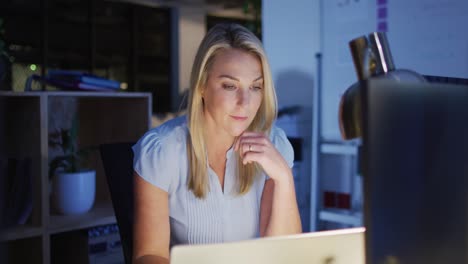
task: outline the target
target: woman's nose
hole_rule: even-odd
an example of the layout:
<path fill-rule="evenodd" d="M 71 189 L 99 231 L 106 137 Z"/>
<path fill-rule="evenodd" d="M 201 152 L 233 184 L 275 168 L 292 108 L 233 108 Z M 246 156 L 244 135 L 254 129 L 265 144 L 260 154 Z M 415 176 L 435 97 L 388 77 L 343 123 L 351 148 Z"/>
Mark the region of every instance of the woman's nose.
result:
<path fill-rule="evenodd" d="M 249 103 L 250 98 L 250 94 L 248 89 L 238 89 L 237 98 L 238 104 L 241 105 L 248 105 Z"/>

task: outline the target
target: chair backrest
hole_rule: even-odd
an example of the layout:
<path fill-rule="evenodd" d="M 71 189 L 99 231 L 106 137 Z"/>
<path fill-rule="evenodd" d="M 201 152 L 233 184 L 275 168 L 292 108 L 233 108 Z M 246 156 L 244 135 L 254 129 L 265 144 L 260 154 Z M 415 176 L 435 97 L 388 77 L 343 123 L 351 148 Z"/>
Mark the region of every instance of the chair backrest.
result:
<path fill-rule="evenodd" d="M 100 152 L 113 206 L 119 230 L 126 263 L 131 263 L 132 258 L 133 240 L 133 203 L 134 199 L 133 192 L 133 154 L 132 147 L 134 143 L 130 142 L 123 143 L 118 143 L 104 144 L 100 145 Z"/>

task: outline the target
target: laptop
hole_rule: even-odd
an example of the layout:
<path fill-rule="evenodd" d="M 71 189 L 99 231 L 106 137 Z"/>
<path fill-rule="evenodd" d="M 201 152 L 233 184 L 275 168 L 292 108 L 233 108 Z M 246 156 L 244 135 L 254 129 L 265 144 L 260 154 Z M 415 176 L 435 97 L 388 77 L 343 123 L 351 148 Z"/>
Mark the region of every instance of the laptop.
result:
<path fill-rule="evenodd" d="M 172 247 L 170 264 L 239 264 L 239 263 L 274 264 L 292 263 L 297 264 L 307 263 L 330 264 L 365 264 L 364 236 L 365 228 L 351 228 L 338 230 L 317 232 L 267 238 L 261 238 L 237 242 L 232 242 L 216 244 L 194 245 L 183 245 Z"/>

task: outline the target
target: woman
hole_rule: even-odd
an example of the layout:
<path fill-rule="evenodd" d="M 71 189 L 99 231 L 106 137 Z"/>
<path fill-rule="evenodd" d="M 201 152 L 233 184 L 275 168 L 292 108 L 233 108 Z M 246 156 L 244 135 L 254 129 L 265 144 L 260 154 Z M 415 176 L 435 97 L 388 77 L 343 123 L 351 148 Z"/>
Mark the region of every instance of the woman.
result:
<path fill-rule="evenodd" d="M 137 263 L 155 262 L 168 263 L 170 246 L 179 244 L 214 243 L 249 239 L 257 237 L 301 233 L 301 225 L 296 201 L 292 171 L 293 159 L 293 150 L 283 131 L 273 126 L 277 111 L 277 101 L 268 63 L 260 41 L 249 31 L 241 26 L 233 24 L 220 24 L 213 27 L 203 39 L 196 56 L 191 75 L 187 117 L 175 118 L 146 133 L 134 147 L 135 193 L 134 258 Z"/>

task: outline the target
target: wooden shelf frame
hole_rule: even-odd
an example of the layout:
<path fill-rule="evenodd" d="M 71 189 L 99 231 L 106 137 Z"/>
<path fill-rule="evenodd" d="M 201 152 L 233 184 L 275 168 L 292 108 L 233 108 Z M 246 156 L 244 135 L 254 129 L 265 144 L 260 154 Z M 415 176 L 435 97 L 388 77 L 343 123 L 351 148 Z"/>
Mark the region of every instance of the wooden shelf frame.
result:
<path fill-rule="evenodd" d="M 60 215 L 56 213 L 50 204 L 50 185 L 48 169 L 48 163 L 50 158 L 49 133 L 51 115 L 57 113 L 56 105 L 72 102 L 74 104 L 80 120 L 79 140 L 80 144 L 97 146 L 104 143 L 136 141 L 151 127 L 152 107 L 152 93 L 132 92 L 70 92 L 58 91 L 10 92 L 0 91 L 0 147 L 5 148 L 5 157 L 29 157 L 33 160 L 32 164 L 33 206 L 32 214 L 26 224 L 9 227 L 0 231 L 0 243 L 4 243 L 9 251 L 13 252 L 7 263 L 24 263 L 25 259 L 21 254 L 13 254 L 26 245 L 34 252 L 34 263 L 51 263 L 54 250 L 51 240 L 52 236 L 85 229 L 96 226 L 116 223 L 107 183 L 99 153 L 91 154 L 91 163 L 96 170 L 96 195 L 95 202 L 91 210 L 86 213 L 78 215 Z"/>

